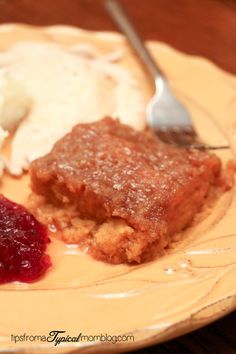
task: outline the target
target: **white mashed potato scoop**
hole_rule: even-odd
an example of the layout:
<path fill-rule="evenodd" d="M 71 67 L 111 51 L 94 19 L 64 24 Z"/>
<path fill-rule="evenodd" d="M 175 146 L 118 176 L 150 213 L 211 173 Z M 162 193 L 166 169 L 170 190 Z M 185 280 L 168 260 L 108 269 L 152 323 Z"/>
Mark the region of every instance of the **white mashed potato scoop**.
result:
<path fill-rule="evenodd" d="M 27 92 L 22 82 L 12 75 L 5 69 L 1 68 L 0 71 L 0 149 L 1 149 L 8 134 L 14 130 L 22 119 L 24 118 L 30 109 L 31 101 L 30 95 Z M 5 165 L 4 159 L 0 154 L 0 176 L 2 175 Z"/>

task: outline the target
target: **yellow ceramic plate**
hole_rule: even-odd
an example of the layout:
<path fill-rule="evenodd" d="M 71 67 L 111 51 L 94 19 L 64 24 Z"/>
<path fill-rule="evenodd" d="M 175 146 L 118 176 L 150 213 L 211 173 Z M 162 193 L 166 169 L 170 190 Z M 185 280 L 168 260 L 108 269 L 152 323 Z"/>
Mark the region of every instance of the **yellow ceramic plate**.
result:
<path fill-rule="evenodd" d="M 231 190 L 218 201 L 213 210 L 205 210 L 205 218 L 186 231 L 179 242 L 162 258 L 147 264 L 132 267 L 124 265 L 113 266 L 96 261 L 84 254 L 80 254 L 73 247 L 67 248 L 59 242 L 52 242 L 48 250 L 53 259 L 54 266 L 42 280 L 31 285 L 21 284 L 8 284 L 0 287 L 0 350 L 24 351 L 24 353 L 66 353 L 117 352 L 145 346 L 172 338 L 207 324 L 235 309 L 236 305 L 236 205 L 235 191 Z M 148 45 L 166 73 L 175 92 L 187 105 L 202 138 L 211 144 L 230 144 L 231 149 L 218 152 L 223 161 L 233 158 L 236 151 L 236 143 L 234 136 L 236 125 L 236 79 L 204 59 L 184 55 L 161 43 L 151 42 Z M 150 97 L 151 89 L 145 76 L 122 36 L 111 33 L 95 33 L 62 26 L 42 28 L 35 28 L 18 25 L 3 25 L 0 29 L 0 49 L 3 50 L 18 40 L 43 40 L 60 42 L 66 44 L 90 42 L 97 46 L 100 51 L 109 52 L 117 48 L 123 48 L 124 58 L 121 64 L 129 68 L 140 81 L 146 98 Z M 4 177 L 0 190 L 7 196 L 19 202 L 24 202 L 29 191 L 27 175 L 20 180 Z M 58 338 L 64 336 L 77 337 L 77 342 L 65 342 L 55 346 L 55 342 L 42 341 L 54 330 L 66 332 L 58 334 Z M 111 343 L 113 338 L 119 341 L 115 344 Z M 79 336 L 81 332 L 85 337 Z"/>

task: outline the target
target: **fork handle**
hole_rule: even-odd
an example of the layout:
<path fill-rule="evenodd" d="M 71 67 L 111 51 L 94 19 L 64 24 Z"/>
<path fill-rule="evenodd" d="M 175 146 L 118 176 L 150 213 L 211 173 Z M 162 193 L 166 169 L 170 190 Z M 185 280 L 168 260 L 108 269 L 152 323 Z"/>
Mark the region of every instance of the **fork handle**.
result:
<path fill-rule="evenodd" d="M 149 73 L 155 84 L 157 84 L 158 77 L 163 78 L 164 80 L 165 76 L 161 70 L 157 65 L 154 59 L 148 50 L 133 24 L 118 1 L 114 0 L 105 0 L 105 6 L 108 12 L 121 31 L 125 34 L 131 45 L 134 49 L 146 67 Z"/>

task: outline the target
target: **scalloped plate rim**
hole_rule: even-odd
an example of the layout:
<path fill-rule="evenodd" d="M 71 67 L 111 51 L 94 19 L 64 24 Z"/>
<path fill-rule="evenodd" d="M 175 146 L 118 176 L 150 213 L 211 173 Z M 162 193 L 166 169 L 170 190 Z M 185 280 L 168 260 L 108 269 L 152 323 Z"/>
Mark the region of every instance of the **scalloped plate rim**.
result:
<path fill-rule="evenodd" d="M 218 302 L 225 303 L 230 300 L 231 305 L 228 304 L 224 310 L 220 310 L 214 314 L 214 318 L 210 317 L 209 321 L 205 320 L 200 321 L 200 323 L 191 323 L 191 328 L 189 328 L 191 320 L 202 308 L 190 313 L 183 319 L 175 323 L 168 327 L 164 328 L 164 332 L 167 333 L 166 337 L 169 339 L 175 337 L 175 333 L 178 331 L 182 334 L 201 327 L 219 318 L 236 309 L 236 290 L 232 294 L 218 299 L 218 300 L 209 304 L 208 307 L 215 306 Z M 117 346 L 114 350 L 110 345 L 96 344 L 85 346 L 75 346 L 65 345 L 65 350 L 72 349 L 71 353 L 88 352 L 95 347 L 99 350 L 110 352 L 117 350 L 132 350 L 163 341 L 165 339 L 165 334 L 163 337 L 163 331 L 149 335 L 153 332 L 152 326 L 148 327 L 148 326 L 141 329 L 137 329 L 137 332 L 143 332 L 143 337 L 136 342 L 129 344 L 124 344 Z M 42 26 L 35 26 L 26 24 L 10 23 L 0 24 L 0 33 L 15 31 L 19 27 L 39 28 L 46 32 L 52 30 L 59 31 L 66 30 L 68 34 L 86 34 L 93 35 L 99 39 L 104 40 L 115 40 L 122 41 L 125 39 L 122 35 L 115 32 L 103 31 L 94 31 L 77 28 L 73 26 L 62 25 Z M 152 45 L 157 46 L 161 46 L 163 50 L 167 50 L 170 54 L 174 52 L 186 59 L 190 59 L 195 64 L 202 65 L 206 65 L 221 73 L 224 78 L 227 79 L 229 84 L 236 84 L 236 78 L 234 75 L 227 73 L 209 60 L 199 56 L 183 53 L 176 49 L 164 43 L 153 41 L 147 41 Z M 10 348 L 12 352 L 17 352 L 29 349 L 29 347 Z M 174 327 L 176 329 L 169 335 L 168 330 L 172 331 Z M 135 333 L 136 331 L 132 329 L 131 333 Z M 0 352 L 5 350 L 0 348 Z M 35 351 L 37 348 L 35 345 Z"/>

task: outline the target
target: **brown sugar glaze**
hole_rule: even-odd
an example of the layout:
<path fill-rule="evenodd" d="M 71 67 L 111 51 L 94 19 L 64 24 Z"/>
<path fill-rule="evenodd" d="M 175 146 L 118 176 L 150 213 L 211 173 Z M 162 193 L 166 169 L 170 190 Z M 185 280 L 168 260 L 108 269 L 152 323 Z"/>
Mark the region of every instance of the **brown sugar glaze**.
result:
<path fill-rule="evenodd" d="M 61 230 L 62 238 L 67 242 L 89 244 L 91 253 L 97 258 L 105 260 L 112 263 L 139 262 L 152 258 L 153 254 L 160 253 L 170 242 L 173 235 L 189 225 L 192 221 L 195 214 L 201 209 L 212 190 L 223 190 L 231 187 L 222 174 L 221 160 L 215 155 L 200 151 L 181 149 L 162 143 L 150 132 L 138 132 L 110 118 L 105 118 L 99 122 L 88 124 L 78 124 L 73 130 L 57 143 L 49 154 L 33 162 L 30 170 L 33 192 L 40 197 L 33 197 L 32 209 L 42 221 L 55 225 Z"/>

